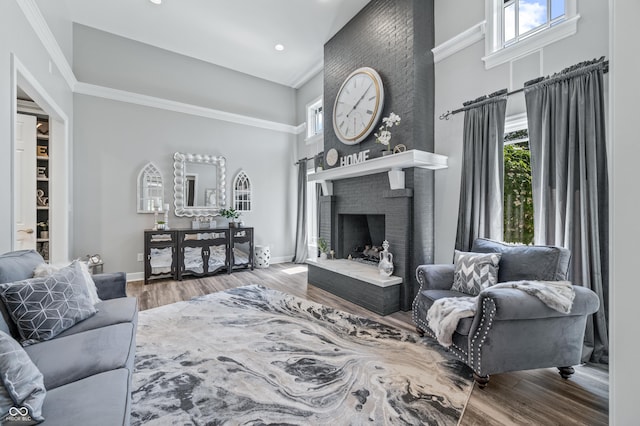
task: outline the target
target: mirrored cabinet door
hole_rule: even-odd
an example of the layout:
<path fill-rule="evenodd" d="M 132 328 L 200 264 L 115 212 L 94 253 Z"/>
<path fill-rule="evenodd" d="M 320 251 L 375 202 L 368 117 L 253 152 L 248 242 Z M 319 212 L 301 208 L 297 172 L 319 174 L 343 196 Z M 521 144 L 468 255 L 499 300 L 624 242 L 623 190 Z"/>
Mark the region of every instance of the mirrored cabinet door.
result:
<path fill-rule="evenodd" d="M 172 231 L 155 231 L 149 230 L 145 232 L 145 284 L 148 284 L 150 278 L 166 278 L 177 279 L 177 248 L 176 233 Z"/>
<path fill-rule="evenodd" d="M 253 228 L 237 228 L 232 230 L 232 242 L 231 240 L 233 268 L 244 267 L 249 267 L 252 271 L 254 268 L 254 251 Z"/>
<path fill-rule="evenodd" d="M 179 231 L 179 244 L 180 248 L 179 271 L 179 275 L 178 279 L 182 280 L 183 276 L 188 275 L 202 276 L 212 274 L 224 269 L 229 272 L 229 229 L 216 229 L 207 232 L 197 231 Z"/>

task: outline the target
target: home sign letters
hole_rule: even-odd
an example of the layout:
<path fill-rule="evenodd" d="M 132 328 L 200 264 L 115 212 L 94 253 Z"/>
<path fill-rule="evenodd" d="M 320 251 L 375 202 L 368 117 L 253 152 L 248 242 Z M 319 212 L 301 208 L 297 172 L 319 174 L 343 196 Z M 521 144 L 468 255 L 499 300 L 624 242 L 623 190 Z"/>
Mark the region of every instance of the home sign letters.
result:
<path fill-rule="evenodd" d="M 346 166 L 353 165 L 364 162 L 369 159 L 369 154 L 370 150 L 367 149 L 358 153 L 347 155 L 340 158 L 340 167 Z"/>

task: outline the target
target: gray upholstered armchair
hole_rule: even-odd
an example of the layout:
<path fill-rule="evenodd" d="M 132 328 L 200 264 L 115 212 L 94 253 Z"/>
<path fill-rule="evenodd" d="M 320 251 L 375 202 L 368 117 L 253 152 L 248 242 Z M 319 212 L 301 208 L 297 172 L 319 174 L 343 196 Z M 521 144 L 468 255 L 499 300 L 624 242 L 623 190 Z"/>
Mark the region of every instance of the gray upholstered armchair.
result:
<path fill-rule="evenodd" d="M 599 299 L 593 291 L 581 286 L 574 286 L 575 296 L 571 310 L 568 314 L 562 313 L 548 307 L 536 297 L 514 288 L 485 288 L 478 296 L 475 316 L 461 319 L 455 330 L 449 350 L 473 369 L 475 380 L 482 389 L 487 385 L 490 374 L 538 368 L 558 367 L 561 377 L 567 379 L 574 371 L 572 366 L 580 364 L 587 316 L 595 312 L 599 306 Z M 483 253 L 501 253 L 498 274 L 498 282 L 529 280 L 558 281 L 567 279 L 570 257 L 570 253 L 567 249 L 549 246 L 516 246 L 485 239 L 476 239 L 471 251 Z M 445 297 L 460 297 L 469 295 L 451 290 L 454 279 L 454 265 L 420 265 L 415 272 L 421 287 L 413 303 L 413 318 L 419 334 L 435 337 L 427 322 L 427 312 L 435 300 Z"/>

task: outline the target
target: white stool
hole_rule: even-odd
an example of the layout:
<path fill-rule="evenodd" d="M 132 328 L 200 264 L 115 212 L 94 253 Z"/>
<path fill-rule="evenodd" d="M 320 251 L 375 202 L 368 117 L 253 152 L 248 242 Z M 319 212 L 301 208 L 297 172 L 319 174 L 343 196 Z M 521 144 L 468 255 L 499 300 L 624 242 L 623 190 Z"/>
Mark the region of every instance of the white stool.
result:
<path fill-rule="evenodd" d="M 269 246 L 256 245 L 254 249 L 255 253 L 254 259 L 256 268 L 268 268 L 270 264 L 271 255 Z"/>

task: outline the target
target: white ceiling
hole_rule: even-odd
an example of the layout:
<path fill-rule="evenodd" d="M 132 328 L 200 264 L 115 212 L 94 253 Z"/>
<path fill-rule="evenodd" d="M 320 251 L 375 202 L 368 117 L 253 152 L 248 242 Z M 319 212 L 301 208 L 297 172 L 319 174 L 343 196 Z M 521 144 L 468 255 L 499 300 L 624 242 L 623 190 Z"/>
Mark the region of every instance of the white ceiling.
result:
<path fill-rule="evenodd" d="M 321 69 L 323 58 L 323 45 L 371 0 L 163 0 L 162 5 L 154 5 L 148 0 L 65 0 L 72 21 L 131 39 L 296 88 Z M 273 47 L 278 43 L 284 44 L 285 50 L 279 53 Z"/>

